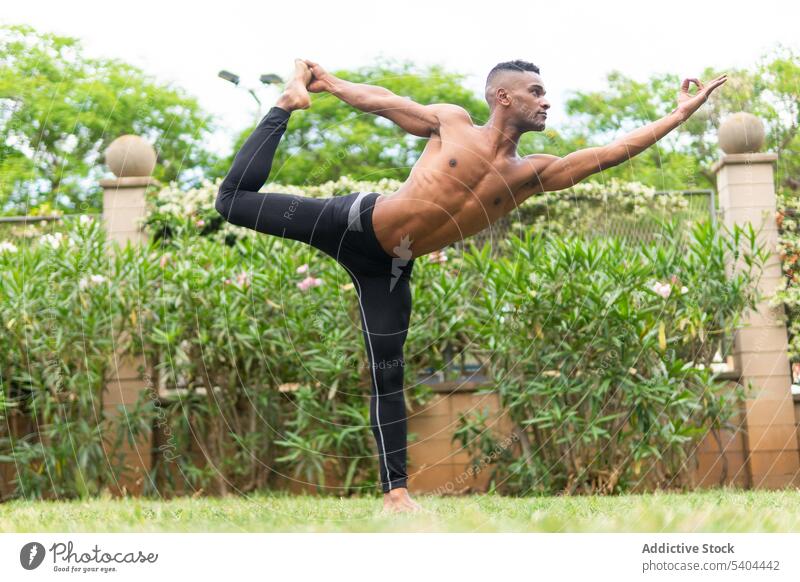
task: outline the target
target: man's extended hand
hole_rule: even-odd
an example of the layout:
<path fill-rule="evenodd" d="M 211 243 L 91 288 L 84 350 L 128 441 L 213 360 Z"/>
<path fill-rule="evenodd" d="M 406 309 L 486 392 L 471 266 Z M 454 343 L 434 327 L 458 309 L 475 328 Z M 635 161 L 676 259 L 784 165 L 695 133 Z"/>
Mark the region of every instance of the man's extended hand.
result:
<path fill-rule="evenodd" d="M 713 90 L 725 83 L 727 79 L 727 74 L 722 74 L 705 85 L 699 79 L 693 78 L 688 78 L 683 80 L 678 98 L 678 106 L 676 111 L 682 115 L 683 119 L 687 119 L 706 101 Z M 698 89 L 695 95 L 689 94 L 690 84 L 692 82 L 697 85 Z"/>
<path fill-rule="evenodd" d="M 312 78 L 307 87 L 308 92 L 318 93 L 331 90 L 332 84 L 334 77 L 318 64 L 309 60 L 304 60 L 312 73 Z"/>

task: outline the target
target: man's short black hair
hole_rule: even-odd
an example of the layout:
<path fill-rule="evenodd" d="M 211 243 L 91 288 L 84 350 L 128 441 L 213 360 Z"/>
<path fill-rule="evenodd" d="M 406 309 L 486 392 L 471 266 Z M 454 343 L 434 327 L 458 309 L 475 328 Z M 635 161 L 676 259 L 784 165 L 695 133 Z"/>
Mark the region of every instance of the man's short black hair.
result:
<path fill-rule="evenodd" d="M 499 63 L 492 68 L 487 77 L 486 84 L 488 85 L 495 74 L 501 71 L 518 71 L 522 72 L 527 71 L 539 74 L 540 72 L 539 68 L 532 63 L 521 60 L 513 60 Z"/>

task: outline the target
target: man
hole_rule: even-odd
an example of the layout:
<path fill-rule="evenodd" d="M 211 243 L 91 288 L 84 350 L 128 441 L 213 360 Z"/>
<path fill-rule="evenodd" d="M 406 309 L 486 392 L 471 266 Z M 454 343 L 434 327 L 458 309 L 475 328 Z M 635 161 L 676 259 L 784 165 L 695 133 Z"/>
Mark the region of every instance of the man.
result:
<path fill-rule="evenodd" d="M 684 79 L 674 111 L 606 146 L 581 149 L 562 158 L 541 153 L 519 158 L 516 151 L 520 137 L 528 131 L 543 131 L 550 106 L 538 67 L 520 60 L 497 64 L 488 75 L 485 95 L 491 111 L 487 124 L 476 127 L 465 109 L 451 104 L 420 105 L 380 87 L 340 80 L 312 61 L 297 60 L 294 78 L 239 151 L 219 191 L 215 208 L 231 223 L 310 244 L 337 260 L 348 273 L 357 292 L 373 390 L 370 405 L 371 426 L 377 445 L 385 511 L 413 511 L 420 508 L 408 495 L 406 465 L 406 418 L 403 394 L 403 351 L 411 310 L 410 278 L 415 259 L 485 229 L 534 194 L 565 189 L 602 170 L 619 164 L 649 147 L 687 119 L 705 102 L 712 91 L 727 80 L 724 74 L 705 85 L 697 79 Z M 356 193 L 324 199 L 258 192 L 269 175 L 272 159 L 292 110 L 310 107 L 309 92 L 328 92 L 356 108 L 389 119 L 409 133 L 429 140 L 405 183 L 394 194 Z M 696 95 L 689 94 L 690 82 L 698 86 Z"/>

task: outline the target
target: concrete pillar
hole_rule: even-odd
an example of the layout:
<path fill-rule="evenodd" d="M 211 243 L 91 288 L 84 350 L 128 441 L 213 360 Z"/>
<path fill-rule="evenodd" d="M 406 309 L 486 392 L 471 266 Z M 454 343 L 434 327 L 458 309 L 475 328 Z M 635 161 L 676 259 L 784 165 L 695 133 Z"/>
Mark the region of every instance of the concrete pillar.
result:
<path fill-rule="evenodd" d="M 734 336 L 733 354 L 744 387 L 751 385 L 745 405 L 747 462 L 752 488 L 776 489 L 800 484 L 800 456 L 791 390 L 791 373 L 788 355 L 788 338 L 782 307 L 770 308 L 768 302 L 783 277 L 780 258 L 776 248 L 778 237 L 773 165 L 777 158 L 777 154 L 757 152 L 763 141 L 763 127 L 758 119 L 749 114 L 737 113 L 725 120 L 720 128 L 720 143 L 725 154 L 712 166 L 717 178 L 718 197 L 722 223 L 729 229 L 749 222 L 759 234 L 759 243 L 766 244 L 771 253 L 759 284 L 763 297 L 756 310 L 745 316 L 742 327 Z"/>
<path fill-rule="evenodd" d="M 127 242 L 137 246 L 146 243 L 146 237 L 137 222 L 145 216 L 145 190 L 151 186 L 158 186 L 159 182 L 150 176 L 155 166 L 156 155 L 152 146 L 139 136 L 127 135 L 116 139 L 106 151 L 106 163 L 115 175 L 114 178 L 101 180 L 100 184 L 104 190 L 103 207 L 103 223 L 107 231 L 109 253 L 113 250 L 111 241 L 115 241 L 124 247 Z M 103 398 L 104 413 L 108 419 L 119 414 L 117 406 L 131 407 L 143 391 L 147 391 L 148 396 L 157 397 L 157 391 L 152 374 L 143 358 L 117 353 L 111 365 Z M 124 447 L 125 465 L 129 470 L 127 474 L 118 476 L 118 493 L 140 494 L 147 480 L 152 463 L 152 434 L 131 446 L 126 443 Z M 124 426 L 125 419 L 120 419 Z"/>
<path fill-rule="evenodd" d="M 141 137 L 132 135 L 124 135 L 112 142 L 105 153 L 107 163 L 116 178 L 100 180 L 100 185 L 104 188 L 103 211 L 103 220 L 110 240 L 114 240 L 123 245 L 128 241 L 138 244 L 144 243 L 145 235 L 137 225 L 137 221 L 145 217 L 145 191 L 150 186 L 159 186 L 158 181 L 151 177 L 156 161 L 156 154 L 152 146 Z"/>

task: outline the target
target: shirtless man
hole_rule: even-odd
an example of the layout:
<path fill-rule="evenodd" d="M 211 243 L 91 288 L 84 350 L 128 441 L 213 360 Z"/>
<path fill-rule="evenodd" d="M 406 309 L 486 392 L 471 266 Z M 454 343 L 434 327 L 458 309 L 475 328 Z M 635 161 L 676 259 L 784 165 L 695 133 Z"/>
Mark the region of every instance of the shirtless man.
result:
<path fill-rule="evenodd" d="M 475 126 L 466 110 L 453 104 L 421 105 L 380 87 L 340 80 L 312 61 L 297 60 L 294 79 L 238 152 L 219 192 L 215 208 L 231 223 L 310 244 L 340 262 L 352 280 L 359 300 L 364 337 L 371 373 L 370 423 L 377 445 L 385 511 L 415 511 L 419 506 L 408 495 L 406 465 L 406 416 L 403 395 L 403 351 L 411 310 L 410 278 L 415 259 L 481 231 L 537 193 L 556 191 L 571 187 L 591 175 L 624 162 L 649 147 L 690 117 L 727 78 L 724 74 L 704 85 L 699 79 L 683 80 L 674 110 L 666 116 L 624 136 L 609 145 L 578 150 L 562 158 L 542 153 L 519 158 L 516 149 L 522 133 L 544 130 L 549 106 L 538 67 L 522 60 L 497 64 L 488 74 L 485 96 L 490 108 L 490 118 L 484 126 Z M 405 183 L 393 194 L 357 193 L 323 199 L 259 192 L 270 172 L 272 159 L 292 111 L 310 106 L 309 92 L 328 92 L 358 109 L 387 118 L 409 133 L 429 140 Z M 698 87 L 695 96 L 688 93 L 692 82 Z"/>

